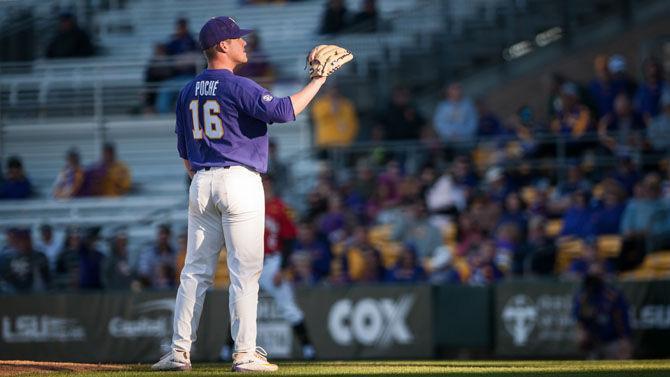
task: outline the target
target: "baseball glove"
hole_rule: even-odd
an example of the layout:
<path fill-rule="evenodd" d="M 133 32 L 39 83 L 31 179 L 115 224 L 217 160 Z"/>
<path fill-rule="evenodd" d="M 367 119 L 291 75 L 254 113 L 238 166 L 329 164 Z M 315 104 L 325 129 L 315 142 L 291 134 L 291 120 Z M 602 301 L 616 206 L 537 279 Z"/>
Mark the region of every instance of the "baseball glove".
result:
<path fill-rule="evenodd" d="M 330 75 L 342 66 L 352 60 L 353 56 L 351 52 L 341 47 L 334 45 L 319 45 L 312 50 L 307 57 L 307 64 L 309 67 L 309 72 L 310 78 L 321 77 L 326 77 Z"/>

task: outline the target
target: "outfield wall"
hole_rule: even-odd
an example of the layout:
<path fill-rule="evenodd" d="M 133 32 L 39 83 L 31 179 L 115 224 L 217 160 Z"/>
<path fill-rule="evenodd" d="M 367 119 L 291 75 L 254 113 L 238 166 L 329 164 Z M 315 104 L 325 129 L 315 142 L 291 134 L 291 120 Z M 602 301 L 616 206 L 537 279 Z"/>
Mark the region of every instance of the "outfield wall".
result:
<path fill-rule="evenodd" d="M 481 349 L 496 357 L 530 358 L 535 357 L 580 357 L 575 341 L 575 327 L 571 316 L 572 298 L 577 286 L 569 283 L 534 281 L 510 281 L 491 287 L 389 285 L 301 289 L 296 292 L 299 302 L 306 314 L 306 323 L 320 357 L 325 359 L 434 358 L 437 349 Z M 89 362 L 149 362 L 157 359 L 170 344 L 174 292 L 52 294 L 0 297 L 0 318 L 2 322 L 0 345 L 0 359 L 63 360 Z M 667 341 L 670 335 L 670 280 L 644 283 L 625 283 L 621 285 L 630 303 L 637 357 L 668 357 L 670 353 Z M 191 354 L 194 360 L 217 360 L 221 347 L 225 344 L 228 326 L 227 293 L 222 291 L 210 291 L 207 297 L 197 341 Z M 293 338 L 290 325 L 283 321 L 273 300 L 262 296 L 259 303 L 258 342 L 276 359 L 299 357 L 299 348 Z"/>

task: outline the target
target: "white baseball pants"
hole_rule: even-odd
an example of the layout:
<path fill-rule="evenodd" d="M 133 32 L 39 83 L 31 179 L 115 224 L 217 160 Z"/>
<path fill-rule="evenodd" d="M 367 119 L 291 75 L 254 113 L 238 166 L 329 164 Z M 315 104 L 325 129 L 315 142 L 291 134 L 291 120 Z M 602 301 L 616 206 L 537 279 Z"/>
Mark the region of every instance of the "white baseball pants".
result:
<path fill-rule="evenodd" d="M 230 273 L 229 304 L 232 337 L 235 342 L 235 352 L 254 352 L 256 345 L 256 324 L 259 284 L 259 279 L 263 266 L 265 202 L 260 174 L 240 166 L 233 166 L 229 168 L 213 168 L 207 171 L 201 170 L 196 173 L 190 187 L 189 196 L 187 252 L 176 300 L 174 317 L 172 346 L 175 350 L 190 351 L 192 343 L 196 340 L 196 333 L 202 311 L 205 294 L 212 284 L 219 254 L 225 240 L 227 251 L 227 262 Z"/>
<path fill-rule="evenodd" d="M 273 278 L 280 270 L 281 266 L 281 255 L 277 254 L 273 254 L 265 257 L 263 270 L 259 282 L 262 289 L 273 297 L 281 315 L 292 325 L 296 325 L 300 323 L 304 317 L 303 313 L 297 305 L 295 299 L 293 288 L 289 282 L 283 281 L 277 286 L 274 285 Z"/>

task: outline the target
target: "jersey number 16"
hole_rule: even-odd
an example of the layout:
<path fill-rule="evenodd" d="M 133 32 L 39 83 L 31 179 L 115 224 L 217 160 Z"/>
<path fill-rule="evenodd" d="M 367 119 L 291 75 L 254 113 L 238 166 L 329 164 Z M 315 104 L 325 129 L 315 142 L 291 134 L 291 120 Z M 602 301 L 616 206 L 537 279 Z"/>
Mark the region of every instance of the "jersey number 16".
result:
<path fill-rule="evenodd" d="M 203 103 L 202 111 L 204 119 L 204 134 L 209 139 L 218 139 L 222 138 L 224 134 L 224 130 L 221 118 L 219 117 L 220 109 L 219 103 L 215 100 L 208 100 Z M 203 139 L 203 130 L 200 123 L 199 108 L 199 100 L 192 100 L 189 105 L 192 117 L 193 130 L 193 135 L 194 139 L 199 140 Z"/>

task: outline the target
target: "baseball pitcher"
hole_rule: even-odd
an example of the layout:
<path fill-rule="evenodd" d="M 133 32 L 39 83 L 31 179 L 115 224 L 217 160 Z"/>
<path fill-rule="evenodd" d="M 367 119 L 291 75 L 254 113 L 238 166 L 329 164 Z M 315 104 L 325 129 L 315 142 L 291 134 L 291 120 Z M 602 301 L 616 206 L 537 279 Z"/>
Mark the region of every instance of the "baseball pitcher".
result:
<path fill-rule="evenodd" d="M 227 259 L 230 272 L 229 303 L 232 336 L 234 340 L 233 371 L 275 371 L 279 367 L 268 362 L 265 351 L 256 347 L 256 323 L 259 280 L 263 267 L 265 202 L 260 173 L 266 173 L 268 153 L 267 124 L 291 122 L 302 112 L 324 83 L 328 75 L 353 58 L 350 52 L 336 46 L 318 46 L 306 57 L 310 68 L 310 82 L 302 89 L 289 97 L 277 98 L 256 83 L 233 73 L 234 67 L 247 62 L 244 36 L 252 31 L 240 28 L 232 18 L 223 16 L 209 19 L 200 31 L 199 40 L 209 67 L 186 85 L 179 94 L 176 110 L 177 149 L 192 180 L 189 193 L 187 253 L 175 304 L 172 349 L 151 367 L 156 370 L 190 370 L 190 347 L 195 340 L 206 291 L 211 286 L 219 252 L 224 241 L 228 252 Z"/>

